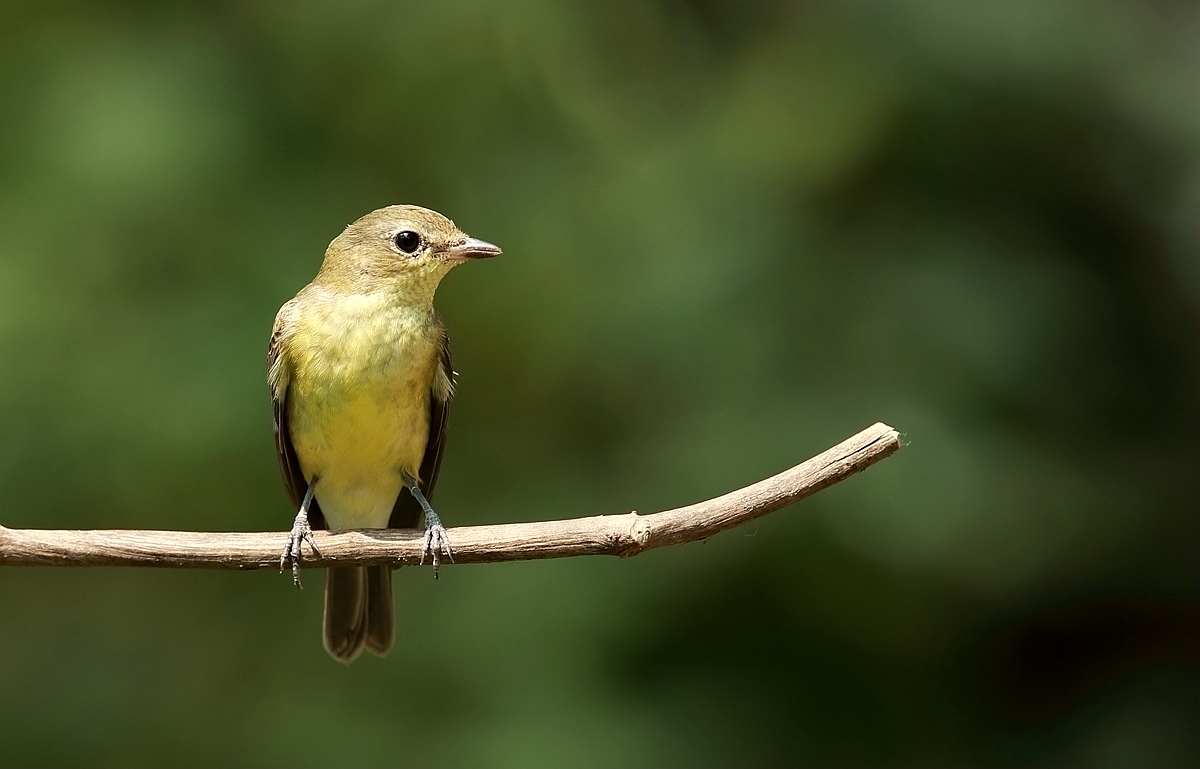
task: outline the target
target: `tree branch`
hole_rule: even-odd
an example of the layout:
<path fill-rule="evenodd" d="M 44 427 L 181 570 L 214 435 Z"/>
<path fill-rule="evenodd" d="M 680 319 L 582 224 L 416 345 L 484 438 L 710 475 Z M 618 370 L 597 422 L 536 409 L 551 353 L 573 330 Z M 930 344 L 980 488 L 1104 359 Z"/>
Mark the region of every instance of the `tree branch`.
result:
<path fill-rule="evenodd" d="M 448 531 L 456 563 L 479 563 L 604 554 L 628 557 L 653 548 L 699 540 L 763 516 L 842 480 L 900 449 L 899 433 L 887 425 L 878 423 L 819 455 L 770 478 L 710 500 L 649 515 L 619 514 L 553 521 L 453 528 Z M 240 569 L 277 568 L 287 534 L 283 532 L 253 533 L 223 533 L 135 530 L 70 530 L 6 529 L 0 525 L 0 565 L 109 566 L 138 566 Z M 359 530 L 314 532 L 318 554 L 306 555 L 302 565 L 315 568 L 352 565 L 415 564 L 420 560 L 423 532 L 415 529 L 392 530 Z"/>

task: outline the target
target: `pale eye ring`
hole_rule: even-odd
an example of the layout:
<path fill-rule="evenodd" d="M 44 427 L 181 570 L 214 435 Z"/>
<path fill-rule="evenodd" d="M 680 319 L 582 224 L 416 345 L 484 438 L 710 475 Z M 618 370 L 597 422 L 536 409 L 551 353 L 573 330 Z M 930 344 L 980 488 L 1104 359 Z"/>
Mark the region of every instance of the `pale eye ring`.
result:
<path fill-rule="evenodd" d="M 392 240 L 396 248 L 403 253 L 408 254 L 413 254 L 421 247 L 421 238 L 417 233 L 410 230 L 404 230 L 394 235 Z"/>

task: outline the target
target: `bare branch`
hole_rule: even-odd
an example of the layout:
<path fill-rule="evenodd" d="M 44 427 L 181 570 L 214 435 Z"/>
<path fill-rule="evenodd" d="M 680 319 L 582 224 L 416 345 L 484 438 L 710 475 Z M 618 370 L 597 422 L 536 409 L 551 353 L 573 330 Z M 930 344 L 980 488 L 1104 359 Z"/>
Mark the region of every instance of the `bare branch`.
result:
<path fill-rule="evenodd" d="M 897 431 L 879 422 L 816 457 L 772 477 L 708 501 L 648 515 L 615 514 L 565 520 L 454 528 L 448 531 L 456 563 L 479 563 L 604 554 L 628 557 L 649 549 L 703 539 L 774 511 L 840 481 L 898 450 L 902 446 Z M 6 529 L 0 525 L 0 565 L 119 566 L 244 569 L 277 568 L 287 533 L 223 533 L 133 530 L 68 530 Z M 411 565 L 420 560 L 423 532 L 415 529 L 314 532 L 318 553 L 304 557 L 306 567 L 384 564 Z"/>

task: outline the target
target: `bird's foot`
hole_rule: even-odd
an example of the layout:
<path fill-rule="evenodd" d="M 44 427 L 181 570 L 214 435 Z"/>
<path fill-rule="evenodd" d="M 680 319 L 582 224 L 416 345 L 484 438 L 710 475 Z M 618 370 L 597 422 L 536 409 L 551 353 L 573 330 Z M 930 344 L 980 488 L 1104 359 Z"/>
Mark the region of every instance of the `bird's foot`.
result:
<path fill-rule="evenodd" d="M 423 542 L 420 564 L 423 565 L 427 556 L 431 558 L 435 579 L 437 579 L 441 556 L 444 555 L 453 563 L 453 551 L 448 538 L 446 530 L 417 482 L 412 476 L 405 474 L 404 479 L 404 486 L 408 488 L 423 510 L 426 529 Z"/>
<path fill-rule="evenodd" d="M 444 555 L 453 563 L 453 551 L 448 538 L 446 529 L 439 522 L 428 524 L 425 532 L 420 563 L 424 564 L 426 556 L 430 557 L 433 566 L 435 579 L 437 579 L 441 556 Z"/>
<path fill-rule="evenodd" d="M 300 563 L 303 543 L 307 542 L 314 554 L 319 555 L 308 519 L 307 510 L 302 508 L 296 518 L 287 539 L 280 561 L 280 572 L 282 573 L 290 560 L 294 585 L 299 589 L 303 589 L 300 578 Z"/>

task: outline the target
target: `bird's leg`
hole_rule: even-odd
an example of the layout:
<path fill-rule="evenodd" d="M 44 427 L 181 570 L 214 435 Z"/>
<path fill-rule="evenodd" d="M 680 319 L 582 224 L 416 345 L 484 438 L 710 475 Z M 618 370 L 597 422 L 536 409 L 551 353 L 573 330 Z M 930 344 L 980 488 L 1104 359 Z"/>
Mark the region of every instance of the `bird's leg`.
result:
<path fill-rule="evenodd" d="M 312 501 L 317 480 L 314 475 L 308 487 L 288 538 L 280 562 L 280 572 L 284 570 L 288 561 L 291 560 L 294 585 L 298 588 L 302 588 L 300 577 L 300 563 L 302 546 L 303 542 L 307 541 L 313 552 L 319 556 L 308 519 L 308 511 Z"/>
<path fill-rule="evenodd" d="M 416 480 L 406 473 L 404 477 L 404 485 L 413 495 L 423 509 L 426 527 L 420 564 L 423 564 L 426 555 L 430 556 L 433 564 L 435 580 L 437 577 L 442 553 L 453 563 L 453 552 L 446 531 L 439 518 L 422 492 Z"/>

